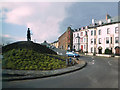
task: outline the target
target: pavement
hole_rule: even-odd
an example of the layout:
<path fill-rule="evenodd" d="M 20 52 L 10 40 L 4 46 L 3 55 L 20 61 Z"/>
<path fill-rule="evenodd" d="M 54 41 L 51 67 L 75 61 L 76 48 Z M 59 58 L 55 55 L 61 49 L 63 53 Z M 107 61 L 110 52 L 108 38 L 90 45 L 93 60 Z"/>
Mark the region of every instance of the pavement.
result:
<path fill-rule="evenodd" d="M 6 81 L 3 81 L 3 88 L 100 88 L 102 89 L 107 88 L 111 89 L 114 88 L 118 88 L 118 59 L 116 58 L 109 58 L 101 57 L 81 56 L 79 59 L 85 60 L 87 62 L 87 66 L 84 68 L 71 73 L 68 73 L 52 77 L 45 78 L 41 78 L 29 80 L 11 81 L 10 82 Z"/>

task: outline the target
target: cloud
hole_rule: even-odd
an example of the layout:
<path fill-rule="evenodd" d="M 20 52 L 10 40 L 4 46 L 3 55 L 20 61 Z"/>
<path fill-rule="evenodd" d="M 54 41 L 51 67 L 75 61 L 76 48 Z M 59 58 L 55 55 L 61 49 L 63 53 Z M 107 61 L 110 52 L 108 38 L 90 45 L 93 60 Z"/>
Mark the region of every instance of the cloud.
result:
<path fill-rule="evenodd" d="M 4 3 L 2 4 L 3 10 L 5 17 L 4 21 L 8 23 L 21 25 L 25 25 L 27 27 L 31 28 L 33 34 L 32 39 L 36 39 L 36 41 L 40 42 L 44 40 L 51 41 L 52 41 L 56 40 L 61 33 L 59 33 L 60 29 L 59 28 L 59 23 L 63 21 L 66 16 L 66 11 L 65 11 L 67 7 L 68 7 L 72 4 L 70 3 L 54 3 L 56 2 L 52 3 L 46 2 L 47 3 L 42 2 L 40 3 L 36 2 L 38 3 Z M 5 11 L 6 10 L 8 11 Z"/>
<path fill-rule="evenodd" d="M 25 38 L 21 37 L 17 37 L 6 34 L 2 35 L 0 35 L 0 45 L 1 45 L 5 44 L 3 45 L 9 44 L 15 42 L 17 41 L 15 40 L 20 41 L 25 41 Z"/>
<path fill-rule="evenodd" d="M 20 8 L 16 8 L 6 14 L 7 18 L 5 21 L 6 22 L 14 24 L 18 24 L 21 25 L 26 24 L 26 17 L 30 17 L 28 16 L 31 15 L 32 11 L 30 8 L 26 7 L 18 7 Z"/>
<path fill-rule="evenodd" d="M 1 40 L 0 38 L 0 45 L 7 44 L 11 42 L 13 42 L 14 39 L 9 35 L 7 34 L 0 36 Z"/>

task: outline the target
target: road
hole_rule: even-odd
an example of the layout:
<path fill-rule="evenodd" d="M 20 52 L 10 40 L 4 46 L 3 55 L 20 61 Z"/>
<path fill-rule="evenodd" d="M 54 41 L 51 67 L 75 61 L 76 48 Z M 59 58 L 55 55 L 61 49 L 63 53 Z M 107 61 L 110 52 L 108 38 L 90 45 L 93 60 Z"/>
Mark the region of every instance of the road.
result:
<path fill-rule="evenodd" d="M 0 90 L 2 89 L 2 68 L 1 70 L 2 66 L 2 55 L 0 53 Z"/>
<path fill-rule="evenodd" d="M 65 56 L 66 55 L 66 51 L 58 48 L 53 48 L 52 50 L 56 52 L 58 55 L 62 55 Z"/>
<path fill-rule="evenodd" d="M 3 82 L 3 88 L 118 88 L 118 59 L 116 58 L 111 58 L 95 57 L 85 56 L 81 56 L 80 59 L 87 61 L 88 65 L 84 68 L 80 70 L 70 73 L 65 74 L 58 76 L 51 77 L 38 79 L 27 80 L 15 81 L 7 82 Z"/>

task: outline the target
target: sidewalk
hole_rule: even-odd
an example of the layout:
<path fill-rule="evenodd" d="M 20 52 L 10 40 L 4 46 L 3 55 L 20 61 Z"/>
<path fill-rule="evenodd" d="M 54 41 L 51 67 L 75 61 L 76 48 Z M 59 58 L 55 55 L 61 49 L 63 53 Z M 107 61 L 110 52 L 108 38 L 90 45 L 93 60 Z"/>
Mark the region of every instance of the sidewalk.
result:
<path fill-rule="evenodd" d="M 102 57 L 108 57 L 109 58 L 114 56 L 109 55 L 105 54 L 96 54 L 95 56 Z M 94 56 L 92 53 L 86 53 L 84 54 L 78 54 L 81 56 Z M 116 54 L 114 57 L 116 58 L 120 58 L 120 56 L 116 56 Z"/>

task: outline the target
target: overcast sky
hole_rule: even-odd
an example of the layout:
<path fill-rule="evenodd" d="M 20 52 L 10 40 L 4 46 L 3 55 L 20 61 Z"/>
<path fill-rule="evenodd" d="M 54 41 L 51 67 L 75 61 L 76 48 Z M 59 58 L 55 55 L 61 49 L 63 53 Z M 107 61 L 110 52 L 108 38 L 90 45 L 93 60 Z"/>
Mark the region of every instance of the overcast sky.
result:
<path fill-rule="evenodd" d="M 116 2 L 83 2 L 85 3 L 79 2 L 33 2 L 27 2 L 19 3 L 21 2 L 12 3 L 9 2 L 5 3 L 0 3 L 0 5 L 2 8 L 0 11 L 0 23 L 2 23 L 2 35 L 0 34 L 2 36 L 4 43 L 6 42 L 10 42 L 19 41 L 26 40 L 26 34 L 28 26 L 30 28 L 32 33 L 33 33 L 32 38 L 33 41 L 36 40 L 36 42 L 40 43 L 46 40 L 49 42 L 53 42 L 58 39 L 59 36 L 66 31 L 67 27 L 71 25 L 72 29 L 79 28 L 91 24 L 91 21 L 93 18 L 98 20 L 103 19 L 105 19 L 105 17 L 107 13 L 111 16 L 114 17 L 114 16 L 118 16 L 118 3 Z"/>

